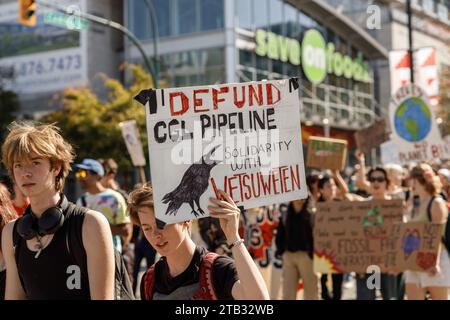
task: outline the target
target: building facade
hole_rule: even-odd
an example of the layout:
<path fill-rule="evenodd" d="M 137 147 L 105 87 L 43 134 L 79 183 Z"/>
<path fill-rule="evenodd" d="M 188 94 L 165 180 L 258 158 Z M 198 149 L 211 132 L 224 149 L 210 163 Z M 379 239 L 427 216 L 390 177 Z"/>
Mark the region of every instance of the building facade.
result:
<path fill-rule="evenodd" d="M 14 91 L 18 94 L 21 107 L 19 117 L 36 119 L 57 107 L 53 96 L 68 87 L 88 85 L 95 82 L 95 76 L 100 72 L 117 79 L 121 79 L 123 75 L 119 71 L 119 66 L 123 61 L 123 36 L 117 31 L 97 25 L 81 23 L 79 19 L 65 16 L 52 9 L 38 4 L 36 10 L 37 22 L 35 27 L 22 26 L 18 22 L 18 0 L 0 0 L 0 72 L 2 84 L 5 88 Z M 65 0 L 56 2 L 58 5 L 93 14 L 122 23 L 122 13 L 123 3 L 119 0 Z"/>
<path fill-rule="evenodd" d="M 389 51 L 409 49 L 408 36 L 408 17 L 406 13 L 406 0 L 374 0 L 370 1 L 356 0 L 327 0 L 328 3 L 346 15 L 378 41 Z M 438 81 L 449 83 L 450 79 L 444 79 L 444 69 L 450 70 L 450 19 L 449 12 L 450 0 L 411 0 L 412 18 L 412 31 L 413 51 L 422 48 L 431 47 L 435 49 L 435 57 L 438 70 Z M 376 94 L 380 97 L 379 101 L 382 109 L 387 111 L 389 100 L 392 95 L 391 88 L 391 78 L 388 60 L 384 61 L 378 61 L 375 67 L 378 86 Z M 367 23 L 369 15 L 376 13 L 380 14 L 379 26 L 371 26 Z M 438 101 L 430 100 L 437 112 L 441 106 Z M 376 11 L 370 10 L 369 6 L 375 7 Z M 450 90 L 441 86 L 441 95 L 443 90 Z M 415 68 L 420 67 L 415 60 Z"/>
<path fill-rule="evenodd" d="M 373 62 L 387 59 L 387 51 L 361 28 L 323 1 L 237 0 L 152 0 L 158 27 L 158 38 L 156 45 L 159 58 L 159 80 L 162 87 L 190 86 L 229 82 L 255 81 L 298 77 L 300 82 L 301 115 L 304 141 L 311 135 L 327 135 L 348 140 L 354 147 L 353 132 L 368 125 L 377 117 L 379 107 L 375 93 Z M 125 23 L 139 38 L 144 44 L 145 53 L 154 56 L 155 43 L 150 13 L 142 0 L 129 0 L 125 9 Z M 126 61 L 141 63 L 143 59 L 130 42 L 124 46 Z"/>

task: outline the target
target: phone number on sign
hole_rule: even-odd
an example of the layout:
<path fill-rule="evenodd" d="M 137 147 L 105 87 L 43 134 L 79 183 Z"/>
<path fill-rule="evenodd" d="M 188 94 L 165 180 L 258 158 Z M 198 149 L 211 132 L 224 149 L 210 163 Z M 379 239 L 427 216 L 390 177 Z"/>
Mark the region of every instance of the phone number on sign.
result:
<path fill-rule="evenodd" d="M 40 75 L 49 73 L 67 71 L 72 70 L 76 70 L 81 68 L 81 54 L 76 54 L 74 55 L 68 55 L 60 57 L 52 57 L 45 59 L 20 62 L 15 65 L 15 70 L 17 75 L 21 77 L 27 76 Z"/>

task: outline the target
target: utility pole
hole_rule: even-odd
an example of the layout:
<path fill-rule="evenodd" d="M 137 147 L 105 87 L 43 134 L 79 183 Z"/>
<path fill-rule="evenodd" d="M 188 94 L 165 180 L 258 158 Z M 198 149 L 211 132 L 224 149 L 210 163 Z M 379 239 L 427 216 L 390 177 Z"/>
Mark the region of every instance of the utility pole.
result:
<path fill-rule="evenodd" d="M 153 47 L 154 55 L 153 59 L 154 63 L 154 72 L 155 80 L 154 78 L 155 87 L 159 89 L 159 69 L 158 48 L 158 43 L 159 31 L 157 21 L 157 17 L 156 17 L 154 8 L 150 0 L 144 0 L 148 10 L 150 19 L 152 24 L 153 38 Z"/>
<path fill-rule="evenodd" d="M 112 28 L 117 30 L 121 32 L 131 40 L 141 54 L 145 65 L 147 69 L 152 76 L 155 88 L 158 88 L 159 81 L 157 81 L 156 75 L 153 67 L 151 63 L 145 53 L 139 41 L 131 31 L 122 25 L 116 22 L 87 13 L 79 11 L 75 12 L 75 10 L 68 10 L 63 6 L 48 2 L 47 0 L 36 0 L 37 4 L 54 9 L 67 15 L 74 16 L 85 19 L 94 23 Z"/>
<path fill-rule="evenodd" d="M 411 84 L 414 84 L 414 70 L 413 49 L 413 40 L 412 19 L 411 0 L 407 0 L 406 3 L 407 14 L 408 20 L 408 37 L 409 49 L 408 49 L 410 64 L 410 80 Z"/>

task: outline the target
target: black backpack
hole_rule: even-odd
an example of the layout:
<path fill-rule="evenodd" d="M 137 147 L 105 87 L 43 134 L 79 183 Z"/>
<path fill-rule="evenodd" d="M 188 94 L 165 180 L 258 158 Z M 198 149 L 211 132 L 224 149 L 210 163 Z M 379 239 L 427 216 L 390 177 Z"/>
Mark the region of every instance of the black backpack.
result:
<path fill-rule="evenodd" d="M 448 217 L 446 222 L 444 236 L 442 237 L 442 241 L 444 244 L 449 254 L 450 254 L 450 217 Z M 430 222 L 432 221 L 431 208 L 433 202 L 435 198 L 439 197 L 437 196 L 433 196 L 430 200 L 427 207 L 427 215 Z"/>
<path fill-rule="evenodd" d="M 89 209 L 69 203 L 69 207 L 66 213 L 65 219 L 70 222 L 67 227 L 66 237 L 67 249 L 81 269 L 82 270 L 87 270 L 87 258 L 82 239 L 82 227 L 85 215 Z M 133 300 L 135 299 L 129 276 L 122 256 L 118 250 L 114 248 L 115 268 L 115 291 L 114 296 L 115 300 Z M 13 245 L 16 247 L 15 252 L 16 260 L 17 262 L 20 240 L 20 236 L 15 229 L 16 225 L 15 223 L 13 234 Z"/>

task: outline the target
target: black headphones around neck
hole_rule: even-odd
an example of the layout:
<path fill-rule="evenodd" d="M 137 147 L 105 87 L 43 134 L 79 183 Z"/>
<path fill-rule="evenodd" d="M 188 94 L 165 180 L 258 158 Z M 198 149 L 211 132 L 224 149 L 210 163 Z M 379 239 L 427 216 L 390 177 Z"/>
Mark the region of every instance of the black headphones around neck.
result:
<path fill-rule="evenodd" d="M 22 217 L 17 220 L 17 231 L 22 238 L 26 240 L 29 240 L 37 236 L 42 236 L 50 234 L 54 234 L 64 223 L 64 211 L 68 205 L 68 201 L 66 197 L 61 192 L 60 199 L 57 205 L 49 208 L 43 212 L 40 218 L 37 218 L 35 214 L 31 211 L 31 205 L 28 206 L 24 213 Z"/>

